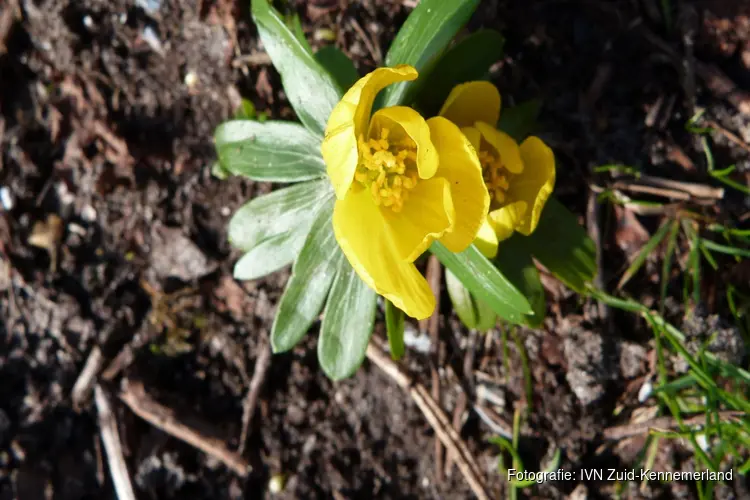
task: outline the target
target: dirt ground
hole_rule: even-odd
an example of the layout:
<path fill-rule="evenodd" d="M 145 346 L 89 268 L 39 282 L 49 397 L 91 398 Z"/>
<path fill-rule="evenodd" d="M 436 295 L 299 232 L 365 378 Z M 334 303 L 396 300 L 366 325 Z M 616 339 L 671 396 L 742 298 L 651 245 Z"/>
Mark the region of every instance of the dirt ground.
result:
<path fill-rule="evenodd" d="M 274 119 L 295 119 L 250 20 L 248 0 L 2 0 L 0 14 L 0 499 L 116 499 L 108 463 L 92 383 L 99 384 L 99 399 L 108 399 L 138 498 L 267 498 L 271 477 L 285 476 L 284 498 L 471 498 L 471 491 L 457 468 L 443 470 L 432 430 L 411 398 L 368 361 L 352 379 L 333 384 L 318 369 L 315 347 L 316 328 L 290 353 L 268 357 L 268 334 L 289 270 L 249 284 L 234 281 L 230 272 L 238 256 L 225 241 L 227 220 L 244 201 L 273 187 L 235 178 L 221 181 L 211 176 L 213 130 L 247 98 Z M 661 219 L 592 206 L 589 187 L 612 182 L 594 168 L 614 163 L 635 166 L 652 175 L 709 184 L 701 143 L 684 125 L 699 107 L 727 133 L 712 139 L 717 169 L 736 164 L 740 181 L 750 181 L 750 12 L 743 0 L 673 2 L 674 15 L 666 21 L 658 1 L 549 1 L 485 0 L 468 28 L 493 27 L 507 36 L 505 58 L 492 69 L 506 104 L 541 97 L 540 135 L 553 147 L 558 159 L 557 197 L 589 226 L 601 218 L 601 285 L 610 290 Z M 459 420 L 462 435 L 496 496 L 507 484 L 496 470 L 497 447 L 487 442 L 518 408 L 531 407 L 521 446 L 528 468 L 540 467 L 559 448 L 565 470 L 607 466 L 627 469 L 635 463 L 646 436 L 608 441 L 605 429 L 622 423 L 639 408 L 638 393 L 654 365 L 652 334 L 638 318 L 611 311 L 605 314 L 545 275 L 549 307 L 544 328 L 518 332 L 529 359 L 532 400 L 528 400 L 519 348 L 511 341 L 505 362 L 498 330 L 485 336 L 468 333 L 458 322 L 444 293 L 437 360 L 412 348 L 404 365 L 428 387 L 438 373 L 442 408 Z M 362 75 L 376 66 L 415 2 L 388 0 L 286 2 L 300 17 L 314 48 L 334 43 L 351 55 Z M 117 395 L 142 386 L 147 395 L 219 445 L 251 468 L 245 478 L 213 456 L 165 433 L 137 415 Z M 529 491 L 541 498 L 603 498 L 615 494 L 612 482 L 552 482 Z M 706 277 L 704 315 L 726 313 L 711 296 L 725 279 L 747 286 L 747 276 L 729 262 Z M 690 484 L 630 483 L 624 496 L 651 498 L 696 498 Z M 651 262 L 625 289 L 644 304 L 659 299 L 659 261 Z M 710 210 L 719 218 L 747 221 L 749 198 L 730 192 Z M 687 467 L 692 454 L 677 443 L 665 441 L 654 466 Z M 494 427 L 474 411 L 460 412 L 462 383 L 494 410 Z M 677 273 L 670 284 L 671 318 L 679 323 L 685 313 Z M 747 481 L 741 477 L 717 492 L 718 498 L 749 498 Z M 256 373 L 266 373 L 251 415 L 246 410 Z M 86 384 L 85 365 L 100 373 Z"/>

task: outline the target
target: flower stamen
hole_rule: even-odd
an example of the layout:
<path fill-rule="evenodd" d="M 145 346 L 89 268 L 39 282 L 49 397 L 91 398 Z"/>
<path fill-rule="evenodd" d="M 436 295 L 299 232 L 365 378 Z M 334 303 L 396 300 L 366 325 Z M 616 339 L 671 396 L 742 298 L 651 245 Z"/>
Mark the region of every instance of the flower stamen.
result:
<path fill-rule="evenodd" d="M 360 160 L 355 173 L 355 180 L 369 190 L 376 205 L 390 208 L 395 212 L 400 212 L 409 196 L 409 191 L 415 187 L 418 181 L 418 173 L 416 165 L 417 155 L 415 142 L 407 136 L 398 141 L 389 141 L 390 129 L 383 127 L 380 131 L 380 139 L 370 138 L 366 141 L 362 135 L 358 140 L 358 147 L 360 154 Z"/>
<path fill-rule="evenodd" d="M 509 179 L 511 174 L 505 169 L 500 155 L 494 155 L 490 152 L 485 150 L 481 150 L 478 156 L 482 167 L 483 177 L 491 199 L 491 208 L 496 208 L 505 202 L 507 191 L 509 187 Z"/>

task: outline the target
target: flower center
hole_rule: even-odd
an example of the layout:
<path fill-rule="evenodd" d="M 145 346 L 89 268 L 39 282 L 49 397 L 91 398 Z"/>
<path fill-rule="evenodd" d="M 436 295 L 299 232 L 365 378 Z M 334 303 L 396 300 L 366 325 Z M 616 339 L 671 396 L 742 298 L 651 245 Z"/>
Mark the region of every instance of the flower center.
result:
<path fill-rule="evenodd" d="M 511 175 L 505 168 L 499 155 L 495 155 L 486 150 L 479 151 L 479 158 L 483 173 L 483 177 L 491 199 L 491 207 L 496 207 L 505 202 L 506 197 L 506 193 L 509 187 L 509 179 Z"/>
<path fill-rule="evenodd" d="M 369 190 L 376 205 L 390 208 L 395 212 L 400 212 L 409 195 L 409 191 L 415 187 L 419 179 L 416 164 L 417 155 L 415 142 L 407 136 L 398 141 L 388 141 L 390 129 L 383 127 L 380 132 L 380 139 L 371 138 L 366 141 L 363 136 L 359 136 L 358 143 L 360 154 L 360 160 L 355 173 L 355 179 Z"/>

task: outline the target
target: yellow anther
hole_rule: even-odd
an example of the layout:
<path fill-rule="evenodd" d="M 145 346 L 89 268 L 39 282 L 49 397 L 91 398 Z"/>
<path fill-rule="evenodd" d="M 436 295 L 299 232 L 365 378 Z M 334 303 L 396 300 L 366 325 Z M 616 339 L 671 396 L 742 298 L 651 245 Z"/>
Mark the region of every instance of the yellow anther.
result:
<path fill-rule="evenodd" d="M 404 203 L 408 198 L 409 191 L 415 187 L 418 181 L 418 176 L 416 164 L 416 143 L 407 136 L 400 140 L 393 142 L 388 141 L 390 130 L 382 127 L 379 138 L 370 137 L 366 140 L 361 135 L 358 141 L 360 156 L 360 160 L 354 176 L 354 180 L 368 188 L 376 205 L 390 208 L 395 212 L 400 212 L 403 208 Z"/>
<path fill-rule="evenodd" d="M 506 193 L 509 188 L 512 174 L 505 169 L 500 156 L 485 150 L 480 150 L 479 154 L 479 158 L 483 173 L 483 177 L 491 199 L 491 208 L 496 208 L 505 202 L 506 197 Z"/>

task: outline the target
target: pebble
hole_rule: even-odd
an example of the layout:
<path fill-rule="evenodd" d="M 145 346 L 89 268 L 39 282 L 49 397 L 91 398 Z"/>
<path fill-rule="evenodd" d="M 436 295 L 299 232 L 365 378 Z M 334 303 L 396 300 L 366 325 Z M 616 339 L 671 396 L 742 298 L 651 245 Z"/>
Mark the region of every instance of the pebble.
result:
<path fill-rule="evenodd" d="M 184 84 L 190 89 L 194 88 L 195 86 L 198 82 L 198 77 L 196 73 L 192 70 L 187 72 L 184 78 Z"/>
<path fill-rule="evenodd" d="M 638 393 L 638 399 L 639 403 L 643 403 L 648 400 L 651 395 L 653 391 L 653 385 L 651 380 L 647 379 L 645 383 L 641 387 Z"/>
<path fill-rule="evenodd" d="M 97 217 L 97 213 L 95 208 L 91 204 L 87 204 L 82 207 L 80 215 L 83 220 L 87 222 L 92 222 L 96 221 Z"/>
<path fill-rule="evenodd" d="M 281 474 L 275 474 L 270 478 L 268 486 L 269 492 L 274 495 L 282 492 L 284 488 L 284 476 Z"/>
<path fill-rule="evenodd" d="M 163 46 L 157 35 L 155 30 L 150 26 L 146 26 L 143 30 L 141 34 L 142 39 L 146 42 L 153 51 L 161 55 L 165 54 L 164 53 Z"/>
<path fill-rule="evenodd" d="M 8 211 L 12 210 L 14 206 L 14 202 L 10 190 L 7 186 L 2 186 L 0 189 L 0 205 L 4 210 Z"/>

